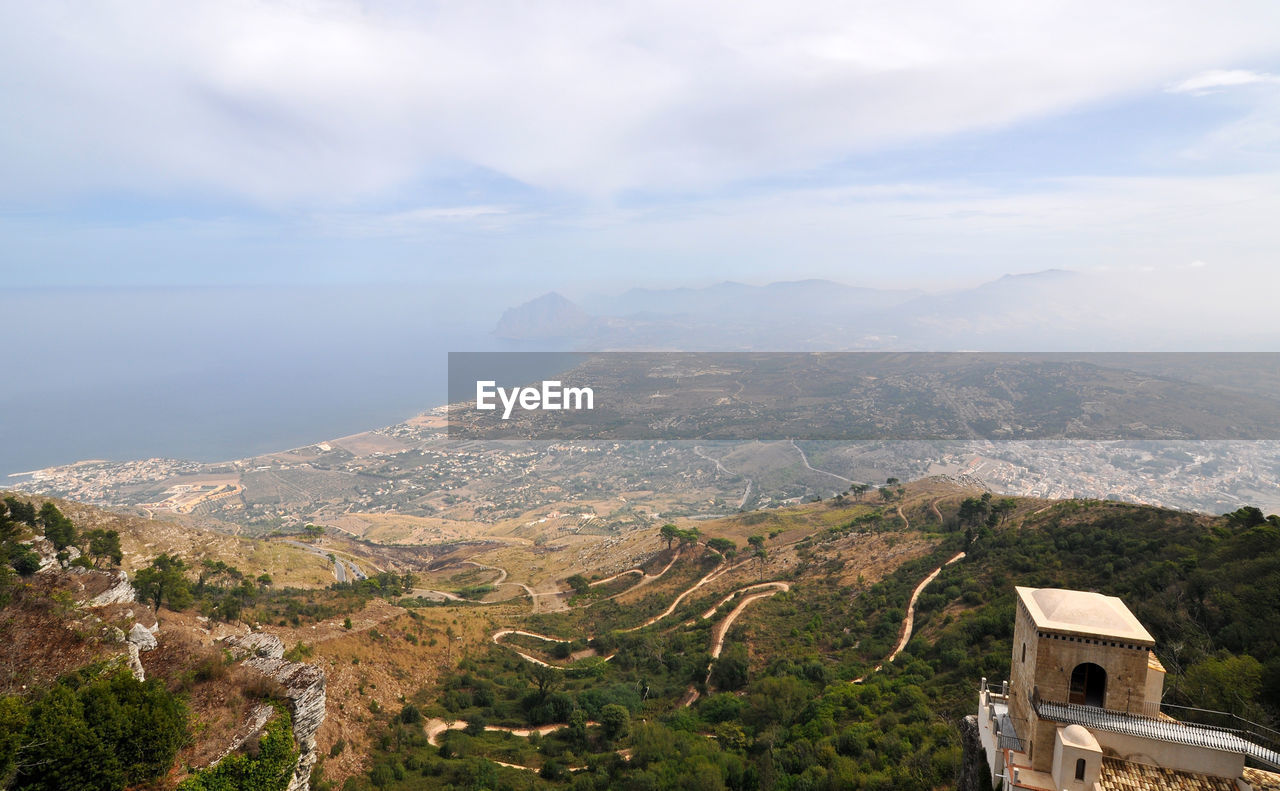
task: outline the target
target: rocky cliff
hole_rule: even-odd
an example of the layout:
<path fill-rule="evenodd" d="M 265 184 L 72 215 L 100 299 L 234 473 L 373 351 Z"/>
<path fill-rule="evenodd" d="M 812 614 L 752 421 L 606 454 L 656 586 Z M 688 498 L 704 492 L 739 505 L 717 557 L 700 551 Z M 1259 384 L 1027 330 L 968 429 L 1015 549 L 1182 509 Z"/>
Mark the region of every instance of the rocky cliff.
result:
<path fill-rule="evenodd" d="M 326 696 L 325 675 L 323 670 L 313 665 L 289 661 L 283 658 L 283 645 L 278 637 L 263 632 L 226 639 L 226 644 L 234 653 L 246 656 L 245 666 L 282 685 L 289 702 L 294 738 L 300 752 L 298 762 L 288 791 L 308 791 L 310 775 L 318 759 L 315 735 L 325 718 Z"/>
<path fill-rule="evenodd" d="M 957 791 L 991 791 L 992 785 L 986 753 L 981 743 L 976 715 L 968 715 L 960 723 L 962 758 L 956 783 Z"/>

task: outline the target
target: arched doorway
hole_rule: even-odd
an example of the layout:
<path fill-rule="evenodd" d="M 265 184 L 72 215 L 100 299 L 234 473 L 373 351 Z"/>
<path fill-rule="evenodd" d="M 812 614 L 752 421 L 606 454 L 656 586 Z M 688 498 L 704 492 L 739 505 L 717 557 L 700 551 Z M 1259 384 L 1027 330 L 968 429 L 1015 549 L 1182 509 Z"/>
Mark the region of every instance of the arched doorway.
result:
<path fill-rule="evenodd" d="M 1092 663 L 1081 663 L 1072 671 L 1070 686 L 1069 703 L 1099 707 L 1103 707 L 1106 684 L 1106 671 L 1099 665 Z"/>

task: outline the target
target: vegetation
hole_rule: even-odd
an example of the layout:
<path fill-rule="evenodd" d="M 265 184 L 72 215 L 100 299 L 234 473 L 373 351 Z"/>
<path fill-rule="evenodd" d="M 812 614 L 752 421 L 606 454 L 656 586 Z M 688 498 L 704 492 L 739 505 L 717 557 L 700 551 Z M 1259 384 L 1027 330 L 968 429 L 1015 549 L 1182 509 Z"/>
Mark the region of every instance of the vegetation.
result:
<path fill-rule="evenodd" d="M 704 688 L 710 622 L 689 618 L 708 604 L 696 595 L 667 624 L 631 633 L 608 632 L 623 620 L 603 603 L 581 614 L 545 615 L 530 619 L 543 634 L 597 633 L 591 646 L 615 656 L 611 662 L 571 666 L 567 671 L 537 668 L 500 646 L 488 646 L 413 701 L 423 715 L 510 728 L 559 723 L 565 726 L 544 737 L 523 738 L 482 728 L 444 734 L 438 751 L 415 729 L 387 714 L 375 717 L 373 769 L 352 788 L 482 788 L 933 789 L 954 784 L 960 756 L 957 721 L 972 711 L 977 679 L 1008 677 L 1016 585 L 1096 590 L 1124 598 L 1155 636 L 1169 674 L 1167 701 L 1222 709 L 1272 725 L 1280 712 L 1280 520 L 1249 508 L 1218 519 L 1121 504 L 1067 501 L 1024 521 L 1013 518 L 1018 502 L 977 497 L 954 506 L 938 549 L 873 585 L 847 585 L 801 546 L 801 567 L 790 580 L 794 590 L 753 605 L 750 617 L 736 625 Z M 945 568 L 919 599 L 914 637 L 896 661 L 872 672 L 892 647 L 914 584 L 963 546 L 969 558 Z M 811 546 L 838 539 L 852 530 L 889 530 L 901 520 L 864 515 L 807 539 Z M 481 763 L 479 756 L 535 768 L 537 777 Z M 703 693 L 693 706 L 680 706 L 690 684 Z M 643 598 L 629 615 L 631 623 L 650 607 Z M 754 552 L 765 551 L 763 535 L 747 541 Z"/>
<path fill-rule="evenodd" d="M 118 531 L 112 530 L 94 530 L 81 534 L 71 520 L 61 513 L 54 503 L 47 501 L 37 510 L 33 504 L 10 495 L 0 501 L 0 607 L 9 601 L 15 576 L 26 578 L 41 568 L 41 556 L 21 540 L 25 538 L 44 537 L 55 548 L 57 560 L 64 565 L 101 566 L 104 561 L 111 565 L 119 565 L 123 558 Z M 79 555 L 73 558 L 73 551 Z"/>
<path fill-rule="evenodd" d="M 139 683 L 126 670 L 97 676 L 93 667 L 60 680 L 48 690 L 40 690 L 27 699 L 8 697 L 0 699 L 0 785 L 18 791 L 52 791 L 68 788 L 111 791 L 152 781 L 168 772 L 178 750 L 188 737 L 186 706 L 155 679 Z"/>
<path fill-rule="evenodd" d="M 238 753 L 227 757 L 214 767 L 196 772 L 178 786 L 178 791 L 282 791 L 288 786 L 298 759 L 298 752 L 292 736 L 292 723 L 289 713 L 283 706 L 276 705 L 276 713 L 264 728 L 252 754 Z"/>

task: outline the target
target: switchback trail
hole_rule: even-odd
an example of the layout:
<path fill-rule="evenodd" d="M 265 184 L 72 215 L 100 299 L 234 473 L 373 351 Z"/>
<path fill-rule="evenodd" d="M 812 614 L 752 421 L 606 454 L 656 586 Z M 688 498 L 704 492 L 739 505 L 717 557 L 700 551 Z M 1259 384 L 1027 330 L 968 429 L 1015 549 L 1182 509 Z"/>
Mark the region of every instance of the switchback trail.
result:
<path fill-rule="evenodd" d="M 656 623 L 670 615 L 688 595 L 704 585 L 716 579 L 723 574 L 738 566 L 730 566 L 725 562 L 718 565 L 710 572 L 677 596 L 668 608 L 661 613 L 636 626 L 621 631 L 629 633 L 636 631 Z"/>
<path fill-rule="evenodd" d="M 426 721 L 424 729 L 429 745 L 436 747 L 440 747 L 440 737 L 448 730 L 465 730 L 468 726 L 468 722 L 464 720 L 447 721 L 437 718 L 433 718 Z M 535 734 L 545 736 L 553 732 L 570 727 L 568 723 L 557 723 L 533 728 L 516 728 L 488 725 L 484 726 L 484 731 L 509 733 L 519 737 L 528 738 Z M 505 762 L 491 758 L 485 759 L 503 767 L 532 772 L 538 772 L 540 768 Z M 617 754 L 627 761 L 631 761 L 631 749 L 617 749 Z M 566 766 L 569 771 L 583 771 L 589 767 L 583 766 Z M 598 726 L 599 722 L 588 720 L 584 724 L 590 727 Z"/>
<path fill-rule="evenodd" d="M 628 574 L 638 573 L 643 576 L 636 584 L 614 596 L 634 590 L 655 580 L 660 578 L 667 573 L 683 553 L 678 549 L 673 557 L 663 569 L 654 574 L 648 574 L 641 568 L 629 569 L 604 579 L 589 583 L 592 587 L 608 583 Z"/>
<path fill-rule="evenodd" d="M 518 635 L 553 643 L 570 642 L 560 638 L 554 637 L 517 629 L 503 629 L 495 632 L 491 637 L 492 642 L 501 646 L 501 638 L 510 635 Z M 546 667 L 562 670 L 567 668 L 558 665 L 554 665 L 531 656 L 522 652 L 515 648 L 511 648 L 515 653 L 531 663 Z M 606 662 L 613 659 L 616 654 L 612 654 L 602 659 Z"/>
<path fill-rule="evenodd" d="M 963 551 L 958 553 L 942 565 L 935 569 L 916 586 L 910 598 L 907 612 L 902 624 L 899 640 L 893 651 L 884 661 L 891 662 L 904 650 L 913 632 L 915 611 L 919 597 L 925 587 L 940 575 L 944 566 L 950 565 L 964 558 L 967 554 Z M 883 663 L 876 666 L 872 672 L 877 672 L 882 669 Z M 862 676 L 850 683 L 860 683 L 866 678 Z"/>
<path fill-rule="evenodd" d="M 790 584 L 783 582 L 768 582 L 741 589 L 730 596 L 745 592 L 754 589 L 771 588 L 765 591 L 746 596 L 713 630 L 713 643 L 711 654 L 713 660 L 718 659 L 721 654 L 726 635 L 730 627 L 747 606 L 758 600 L 770 597 L 780 592 L 790 591 Z M 703 619 L 709 618 L 715 611 L 702 615 Z"/>

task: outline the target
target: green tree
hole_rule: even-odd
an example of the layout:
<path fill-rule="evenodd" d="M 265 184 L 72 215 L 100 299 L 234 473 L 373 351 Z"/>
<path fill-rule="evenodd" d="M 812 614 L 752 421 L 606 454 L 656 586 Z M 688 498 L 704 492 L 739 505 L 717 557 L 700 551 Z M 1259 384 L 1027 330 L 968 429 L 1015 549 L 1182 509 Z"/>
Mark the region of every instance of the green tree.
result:
<path fill-rule="evenodd" d="M 748 678 L 748 653 L 745 645 L 741 643 L 735 643 L 725 650 L 712 666 L 710 677 L 710 682 L 718 689 L 731 691 L 740 689 L 746 685 Z"/>
<path fill-rule="evenodd" d="M 719 552 L 728 559 L 732 559 L 736 555 L 737 547 L 733 541 L 727 538 L 719 537 L 715 537 L 707 540 L 707 546 Z"/>
<path fill-rule="evenodd" d="M 629 735 L 631 722 L 630 713 L 626 707 L 615 703 L 605 704 L 601 709 L 600 720 L 603 733 L 611 742 L 624 738 Z"/>
<path fill-rule="evenodd" d="M 139 596 L 153 604 L 153 608 L 158 611 L 162 603 L 168 604 L 171 609 L 180 610 L 190 606 L 193 600 L 190 584 L 184 573 L 186 567 L 181 558 L 171 556 L 166 553 L 155 558 L 149 566 L 138 571 L 132 583 Z"/>
<path fill-rule="evenodd" d="M 32 528 L 36 527 L 37 523 L 37 513 L 33 504 L 19 500 L 11 495 L 4 497 L 4 501 L 8 509 L 9 516 L 13 521 L 23 523 Z"/>
<path fill-rule="evenodd" d="M 18 751 L 23 742 L 23 736 L 29 722 L 28 710 L 21 699 L 15 696 L 0 697 L 0 788 L 8 788 L 11 781 L 18 768 Z"/>
<path fill-rule="evenodd" d="M 1254 657 L 1248 655 L 1211 657 L 1188 668 L 1186 673 L 1184 690 L 1198 707 L 1235 713 L 1248 718 L 1258 717 L 1258 703 L 1262 689 L 1264 668 Z"/>
<path fill-rule="evenodd" d="M 1003 524 L 1011 513 L 1017 508 L 1017 501 L 1013 498 L 1002 498 L 991 506 L 993 514 L 998 515 L 999 523 Z"/>
<path fill-rule="evenodd" d="M 12 786 L 15 791 L 49 791 L 74 788 L 113 791 L 149 782 L 168 771 L 180 746 L 186 741 L 188 715 L 184 704 L 158 681 L 137 682 L 127 671 L 79 684 L 77 688 L 60 682 L 32 705 L 23 738 L 25 746 L 19 753 L 18 770 Z"/>
<path fill-rule="evenodd" d="M 581 595 L 585 595 L 590 592 L 591 584 L 582 574 L 574 574 L 565 581 L 575 592 Z"/>
<path fill-rule="evenodd" d="M 119 533 L 115 530 L 95 529 L 86 533 L 88 551 L 88 555 L 93 559 L 96 567 L 103 560 L 108 560 L 113 565 L 119 566 L 123 559 Z"/>
<path fill-rule="evenodd" d="M 660 529 L 660 535 L 667 543 L 668 551 L 672 548 L 673 543 L 679 538 L 681 531 L 676 525 L 668 523 L 663 525 Z"/>
<path fill-rule="evenodd" d="M 69 518 L 63 515 L 54 503 L 47 501 L 42 506 L 38 515 L 38 520 L 43 527 L 45 538 L 51 542 L 57 550 L 61 550 L 76 543 L 76 528 Z"/>
<path fill-rule="evenodd" d="M 29 576 L 37 572 L 40 568 L 40 556 L 26 545 L 17 544 L 10 547 L 9 552 L 10 563 L 16 572 L 23 576 Z"/>

